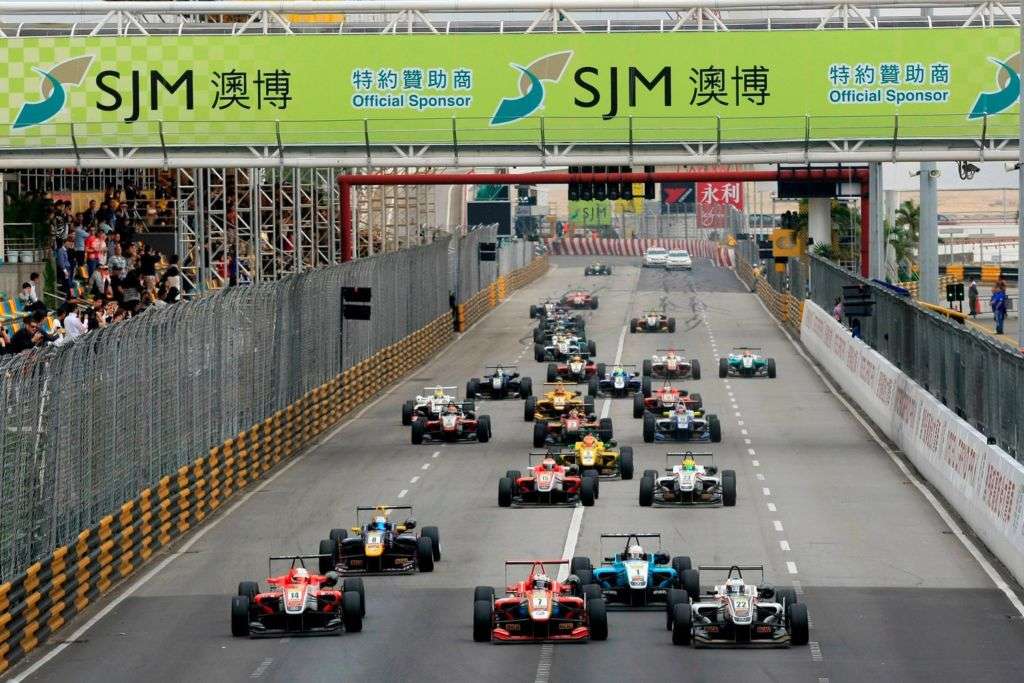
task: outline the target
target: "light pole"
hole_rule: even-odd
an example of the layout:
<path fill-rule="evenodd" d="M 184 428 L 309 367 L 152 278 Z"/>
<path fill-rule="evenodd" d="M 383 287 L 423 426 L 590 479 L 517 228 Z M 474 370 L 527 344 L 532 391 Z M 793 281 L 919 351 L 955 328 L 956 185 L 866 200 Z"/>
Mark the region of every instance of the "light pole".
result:
<path fill-rule="evenodd" d="M 1018 209 L 1017 213 L 1018 227 L 1018 257 L 1017 261 L 1018 275 L 1018 291 L 1021 291 L 1021 270 L 1024 265 L 1024 87 L 1019 94 L 1019 109 L 1018 113 L 1019 123 L 1018 156 Z M 1018 21 L 1020 25 L 1020 48 L 1018 60 L 1018 70 L 1024 61 L 1024 0 L 1021 0 Z M 1018 349 L 1024 342 L 1024 316 L 1018 308 Z"/>

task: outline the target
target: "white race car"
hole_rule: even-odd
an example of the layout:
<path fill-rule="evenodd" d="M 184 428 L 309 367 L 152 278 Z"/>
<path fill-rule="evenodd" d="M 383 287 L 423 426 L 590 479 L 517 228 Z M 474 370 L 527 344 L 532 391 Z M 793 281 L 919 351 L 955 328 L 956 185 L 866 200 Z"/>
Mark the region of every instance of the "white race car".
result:
<path fill-rule="evenodd" d="M 687 270 L 692 270 L 693 265 L 691 257 L 686 250 L 669 250 L 665 259 L 664 266 L 666 270 L 682 269 Z"/>
<path fill-rule="evenodd" d="M 682 458 L 679 463 L 666 467 L 667 476 L 660 476 L 656 470 L 645 470 L 641 479 L 639 497 L 639 505 L 644 506 L 677 504 L 692 506 L 736 506 L 736 474 L 734 470 L 722 470 L 720 474 L 717 467 L 713 465 L 713 455 L 709 453 L 668 453 L 665 459 Z M 697 462 L 698 457 L 710 460 L 706 466 Z"/>
<path fill-rule="evenodd" d="M 431 418 L 436 418 L 444 407 L 451 403 L 461 403 L 453 391 L 458 387 L 452 386 L 435 386 L 424 388 L 427 393 L 423 395 L 417 395 L 413 400 L 407 400 L 402 407 L 402 426 L 409 426 L 416 416 Z M 469 412 L 473 412 L 473 401 L 465 401 L 469 406 Z M 453 394 L 448 394 L 447 390 L 452 390 Z"/>
<path fill-rule="evenodd" d="M 548 344 L 534 343 L 534 355 L 537 362 L 569 360 L 571 357 L 579 355 L 584 357 L 596 354 L 596 342 L 592 340 L 585 340 L 579 336 L 565 332 L 560 332 L 553 335 Z"/>
<path fill-rule="evenodd" d="M 696 359 L 688 360 L 680 356 L 678 351 L 674 349 L 657 349 L 657 353 L 650 358 L 643 361 L 642 370 L 643 376 L 661 379 L 677 379 L 689 377 L 694 380 L 699 380 L 701 376 L 700 362 Z"/>

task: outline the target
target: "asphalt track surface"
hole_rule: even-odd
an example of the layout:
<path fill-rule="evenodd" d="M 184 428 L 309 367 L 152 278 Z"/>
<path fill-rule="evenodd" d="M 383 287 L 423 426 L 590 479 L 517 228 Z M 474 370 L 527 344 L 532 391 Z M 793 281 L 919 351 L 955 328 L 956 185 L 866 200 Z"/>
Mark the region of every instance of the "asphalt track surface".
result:
<path fill-rule="evenodd" d="M 641 270 L 636 260 L 616 259 L 613 277 L 582 278 L 583 259 L 565 258 L 542 279 L 519 291 L 422 369 L 228 514 L 217 515 L 214 528 L 168 564 L 28 679 L 43 681 L 481 681 L 655 680 L 808 681 L 1021 681 L 1024 668 L 1024 623 L 928 503 L 797 353 L 753 295 L 746 292 L 732 273 L 700 260 L 691 274 Z M 492 415 L 494 438 L 489 444 L 412 445 L 400 421 L 400 403 L 429 383 L 463 384 L 491 361 L 517 361 L 540 389 L 544 368 L 532 360 L 528 306 L 538 300 L 583 283 L 600 289 L 600 308 L 588 316 L 588 332 L 597 342 L 599 359 L 612 361 L 622 338 L 622 363 L 637 363 L 671 341 L 702 361 L 703 378 L 691 386 L 722 419 L 724 441 L 711 447 L 718 465 L 738 471 L 738 505 L 728 509 L 639 508 L 637 501 L 640 471 L 664 466 L 665 446 L 645 445 L 628 400 L 607 401 L 617 440 L 636 449 L 636 480 L 603 482 L 597 506 L 583 510 L 578 537 L 566 537 L 575 512 L 568 509 L 499 509 L 496 501 L 497 479 L 509 468 L 525 469 L 532 434 L 519 401 L 478 402 L 478 412 Z M 783 650 L 696 650 L 672 646 L 660 612 L 611 612 L 609 641 L 557 646 L 476 644 L 471 639 L 472 587 L 504 584 L 504 559 L 554 558 L 576 542 L 575 553 L 600 558 L 600 532 L 661 532 L 665 551 L 692 556 L 696 564 L 764 563 L 768 580 L 779 586 L 796 585 L 811 614 L 811 645 Z M 440 526 L 443 558 L 432 574 L 366 579 L 367 613 L 363 632 L 335 637 L 250 640 L 230 637 L 228 604 L 240 579 L 265 579 L 268 554 L 314 553 L 330 527 L 353 525 L 355 505 L 412 503 L 419 523 Z M 742 344 L 761 346 L 778 361 L 778 379 L 720 380 L 714 357 Z M 623 335 L 626 320 L 666 299 L 679 322 L 676 335 Z M 61 633 L 66 639 L 96 612 L 88 612 Z M 29 658 L 16 675 L 55 647 L 51 642 Z"/>

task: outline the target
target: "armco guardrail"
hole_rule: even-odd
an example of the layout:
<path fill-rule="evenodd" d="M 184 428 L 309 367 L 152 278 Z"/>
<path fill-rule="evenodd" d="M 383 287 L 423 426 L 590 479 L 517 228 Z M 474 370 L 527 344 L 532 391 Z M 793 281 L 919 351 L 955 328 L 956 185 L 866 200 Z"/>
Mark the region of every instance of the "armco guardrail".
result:
<path fill-rule="evenodd" d="M 853 338 L 845 328 L 814 302 L 808 301 L 804 307 L 801 339 L 808 351 L 854 401 L 906 455 L 916 468 L 939 492 L 1020 582 L 1024 582 L 1024 471 L 1024 466 L 995 445 L 990 445 L 985 437 L 864 342 Z"/>
<path fill-rule="evenodd" d="M 293 457 L 326 430 L 384 388 L 422 364 L 453 338 L 452 314 L 448 310 L 407 336 L 382 348 L 309 391 L 281 409 L 242 430 L 123 502 L 94 526 L 82 530 L 71 543 L 55 548 L 52 553 L 0 586 L 0 674 L 95 601 L 110 591 L 119 581 L 132 575 L 157 551 L 173 542 L 219 509 L 235 494 L 262 478 L 277 464 Z M 547 270 L 547 258 L 540 258 L 510 274 L 503 286 L 495 284 L 477 295 L 485 303 L 475 310 L 473 322 L 499 302 L 498 291 L 506 294 L 536 279 Z"/>

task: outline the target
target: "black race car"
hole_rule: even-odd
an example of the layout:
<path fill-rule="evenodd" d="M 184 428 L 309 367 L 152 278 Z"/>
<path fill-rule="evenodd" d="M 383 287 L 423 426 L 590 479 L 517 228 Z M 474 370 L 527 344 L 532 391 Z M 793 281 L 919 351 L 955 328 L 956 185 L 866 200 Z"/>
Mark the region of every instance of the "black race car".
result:
<path fill-rule="evenodd" d="M 608 264 L 595 261 L 591 264 L 585 267 L 585 276 L 600 275 L 612 275 L 612 267 Z"/>
<path fill-rule="evenodd" d="M 471 399 L 482 397 L 494 400 L 499 400 L 507 398 L 526 398 L 532 395 L 532 379 L 528 377 L 520 377 L 517 365 L 496 365 L 484 367 L 493 372 L 481 378 L 471 378 L 466 384 L 466 398 Z"/>

